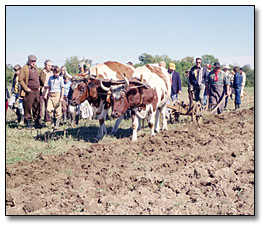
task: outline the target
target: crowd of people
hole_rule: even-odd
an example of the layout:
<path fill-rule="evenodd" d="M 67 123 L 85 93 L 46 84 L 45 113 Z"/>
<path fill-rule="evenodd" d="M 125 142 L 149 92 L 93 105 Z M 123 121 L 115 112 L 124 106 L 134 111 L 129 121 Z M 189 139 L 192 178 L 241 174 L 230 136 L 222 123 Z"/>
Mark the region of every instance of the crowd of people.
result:
<path fill-rule="evenodd" d="M 241 104 L 241 98 L 243 97 L 246 78 L 246 76 L 242 68 L 235 66 L 230 72 L 230 68 L 229 64 L 223 65 L 223 71 L 219 62 L 214 63 L 213 68 L 209 63 L 202 67 L 202 59 L 198 57 L 195 61 L 197 63 L 191 69 L 185 71 L 187 79 L 188 87 L 188 95 L 191 107 L 193 100 L 199 102 L 204 110 L 211 110 L 217 107 L 216 114 L 221 114 L 228 104 L 229 97 L 230 95 L 232 99 L 232 93 L 236 94 L 235 95 L 235 109 L 239 109 Z M 181 79 L 179 73 L 175 71 L 176 69 L 174 63 L 170 63 L 168 69 L 168 73 L 170 74 L 172 82 L 171 95 L 171 100 L 173 101 L 177 99 L 179 94 L 181 94 Z M 166 68 L 166 63 L 162 61 L 159 65 L 161 67 Z"/>
<path fill-rule="evenodd" d="M 25 124 L 26 129 L 39 128 L 52 125 L 55 130 L 59 128 L 61 119 L 65 124 L 69 118 L 72 125 L 78 125 L 80 113 L 82 109 L 81 105 L 73 106 L 68 104 L 71 96 L 72 96 L 71 81 L 72 76 L 67 72 L 65 66 L 60 67 L 52 65 L 51 60 L 45 60 L 43 69 L 39 70 L 36 65 L 37 57 L 29 54 L 27 64 L 22 67 L 17 64 L 14 68 L 14 73 L 11 91 L 11 98 L 6 87 L 6 111 L 8 107 L 16 113 L 18 123 Z M 83 118 L 91 117 L 93 115 L 91 106 L 86 102 L 83 106 L 84 108 L 83 113 Z M 80 63 L 78 67 L 79 69 L 79 73 L 84 73 L 89 71 L 90 65 L 88 64 Z M 18 106 L 16 108 L 16 101 L 19 100 Z M 34 122 L 34 128 L 31 124 L 32 119 Z M 42 117 L 44 114 L 44 123 L 42 123 Z"/>
<path fill-rule="evenodd" d="M 18 64 L 14 66 L 14 74 L 10 97 L 6 87 L 6 111 L 8 107 L 16 113 L 18 123 L 25 124 L 26 129 L 32 129 L 31 121 L 34 120 L 34 128 L 39 128 L 52 125 L 55 129 L 59 128 L 61 119 L 64 124 L 69 118 L 73 127 L 79 123 L 80 113 L 84 113 L 83 118 L 91 117 L 93 113 L 92 109 L 87 101 L 84 105 L 73 106 L 68 103 L 72 95 L 71 82 L 72 77 L 67 71 L 65 66 L 60 67 L 52 65 L 51 60 L 45 60 L 44 67 L 40 71 L 36 66 L 37 57 L 29 54 L 27 64 L 22 67 Z M 230 95 L 235 94 L 234 104 L 236 110 L 240 108 L 241 102 L 241 98 L 243 97 L 246 78 L 244 71 L 240 68 L 236 66 L 230 71 L 230 66 L 227 64 L 223 65 L 223 71 L 219 62 L 214 63 L 213 68 L 209 63 L 202 67 L 202 58 L 196 58 L 196 64 L 189 70 L 185 70 L 188 86 L 188 95 L 191 107 L 193 100 L 200 102 L 203 109 L 213 109 L 219 104 L 216 113 L 220 114 L 227 106 Z M 175 63 L 170 63 L 167 70 L 165 61 L 161 61 L 159 66 L 166 69 L 171 77 L 171 101 L 177 100 L 182 90 L 182 85 L 180 76 L 176 69 Z M 89 72 L 90 64 L 79 63 L 79 73 L 85 73 Z M 18 99 L 18 107 L 15 106 Z M 45 116 L 42 123 L 42 115 Z"/>

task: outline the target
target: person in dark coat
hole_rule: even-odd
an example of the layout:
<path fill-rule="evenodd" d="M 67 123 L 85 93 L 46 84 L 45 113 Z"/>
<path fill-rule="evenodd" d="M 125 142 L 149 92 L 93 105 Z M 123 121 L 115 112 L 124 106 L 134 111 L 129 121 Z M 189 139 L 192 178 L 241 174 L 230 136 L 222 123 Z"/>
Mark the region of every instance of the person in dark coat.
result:
<path fill-rule="evenodd" d="M 241 100 L 241 91 L 243 79 L 242 75 L 240 73 L 239 67 L 234 67 L 234 69 L 233 69 L 235 73 L 233 82 L 233 86 L 235 93 L 235 110 L 239 109 L 240 108 Z"/>
<path fill-rule="evenodd" d="M 215 64 L 214 62 L 214 69 L 209 73 L 207 77 L 206 82 L 207 95 L 209 96 L 209 100 L 211 103 L 211 110 L 216 109 L 215 114 L 220 114 L 222 113 L 224 109 L 225 103 L 226 102 L 222 101 L 226 94 L 229 97 L 230 93 L 229 89 L 230 83 L 226 75 L 221 69 L 220 63 L 216 62 Z M 218 106 L 216 105 L 220 104 L 218 108 L 215 108 Z"/>
<path fill-rule="evenodd" d="M 176 69 L 174 62 L 169 64 L 168 73 L 170 74 L 172 83 L 171 92 L 171 97 L 172 101 L 177 100 L 178 100 L 178 93 L 180 96 L 182 88 L 181 83 L 181 79 L 179 73 L 175 71 Z"/>
<path fill-rule="evenodd" d="M 195 96 L 195 101 L 198 101 L 202 104 L 200 105 L 204 105 L 204 100 L 205 84 L 207 76 L 208 73 L 206 68 L 200 64 L 202 64 L 202 59 L 200 58 L 196 58 L 196 65 L 191 68 L 190 71 L 189 79 L 190 83 L 193 87 L 193 89 Z"/>

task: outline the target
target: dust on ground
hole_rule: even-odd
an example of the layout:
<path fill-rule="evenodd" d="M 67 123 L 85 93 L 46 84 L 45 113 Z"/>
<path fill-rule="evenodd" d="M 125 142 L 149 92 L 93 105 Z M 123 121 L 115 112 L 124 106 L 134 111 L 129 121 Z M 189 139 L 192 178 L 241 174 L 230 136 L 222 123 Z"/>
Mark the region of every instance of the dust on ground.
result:
<path fill-rule="evenodd" d="M 128 138 L 118 139 L 109 143 L 89 143 L 88 148 L 72 147 L 66 154 L 58 155 L 40 156 L 39 160 L 32 162 L 22 162 L 6 166 L 6 215 L 35 215 L 125 215 L 254 215 L 254 108 L 234 112 L 226 112 L 221 115 L 204 118 L 204 124 L 180 123 L 172 129 L 161 133 L 151 138 L 146 134 L 139 136 L 137 142 L 133 142 Z"/>

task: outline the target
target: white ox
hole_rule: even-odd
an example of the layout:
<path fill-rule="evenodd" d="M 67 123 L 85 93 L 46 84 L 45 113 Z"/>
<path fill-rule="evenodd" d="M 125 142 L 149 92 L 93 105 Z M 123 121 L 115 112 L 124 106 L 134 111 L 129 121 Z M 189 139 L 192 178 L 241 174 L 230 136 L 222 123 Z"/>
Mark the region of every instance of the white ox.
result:
<path fill-rule="evenodd" d="M 131 109 L 135 112 L 135 116 L 133 116 L 133 120 L 132 127 L 133 131 L 132 140 L 137 140 L 137 130 L 139 123 L 139 119 L 144 119 L 149 112 L 149 126 L 151 130 L 151 135 L 154 136 L 154 122 L 155 124 L 155 130 L 159 133 L 159 113 L 163 114 L 162 115 L 162 130 L 167 130 L 166 111 L 166 104 L 171 94 L 171 81 L 170 76 L 165 68 L 158 67 L 158 65 L 152 64 L 148 64 L 141 67 L 136 68 L 133 74 L 133 79 L 129 80 L 126 79 L 125 89 L 119 88 L 120 90 L 116 92 L 112 92 L 111 97 L 113 104 L 113 110 L 112 115 L 115 117 L 120 117 L 124 114 L 127 109 Z M 134 81 L 135 77 L 137 79 L 141 79 L 141 81 Z"/>

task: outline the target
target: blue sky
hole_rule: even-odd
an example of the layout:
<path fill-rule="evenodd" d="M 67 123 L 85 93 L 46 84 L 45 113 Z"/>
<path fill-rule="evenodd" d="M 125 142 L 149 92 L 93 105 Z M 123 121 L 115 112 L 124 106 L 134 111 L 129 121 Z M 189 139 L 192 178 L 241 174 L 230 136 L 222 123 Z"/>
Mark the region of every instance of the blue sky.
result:
<path fill-rule="evenodd" d="M 55 65 L 63 65 L 66 59 L 74 55 L 79 57 L 92 59 L 95 64 L 109 60 L 138 63 L 138 57 L 143 53 L 148 53 L 152 55 L 167 55 L 173 59 L 180 60 L 187 56 L 198 57 L 207 54 L 213 55 L 223 63 L 237 64 L 241 65 L 248 64 L 254 67 L 254 8 L 250 6 L 141 6 L 6 6 L 6 63 L 14 65 L 18 63 L 24 65 L 29 54 L 35 54 L 38 59 L 37 65 L 41 68 L 45 59 L 51 59 Z"/>

